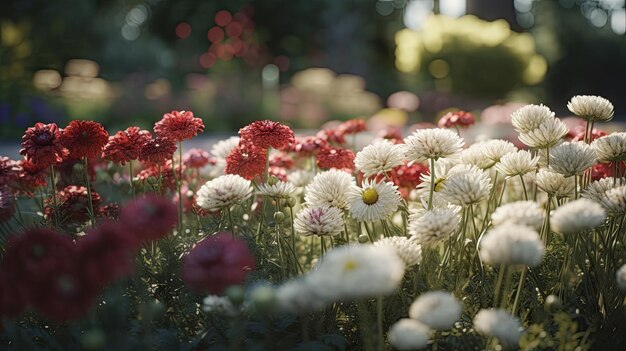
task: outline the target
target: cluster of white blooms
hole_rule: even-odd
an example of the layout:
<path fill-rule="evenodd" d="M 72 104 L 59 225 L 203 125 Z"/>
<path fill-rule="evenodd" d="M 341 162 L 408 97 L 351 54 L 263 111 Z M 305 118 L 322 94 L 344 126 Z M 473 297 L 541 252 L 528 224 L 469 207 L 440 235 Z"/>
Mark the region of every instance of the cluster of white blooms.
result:
<path fill-rule="evenodd" d="M 220 176 L 205 183 L 197 192 L 197 204 L 202 208 L 209 211 L 217 211 L 232 206 L 249 198 L 252 194 L 253 190 L 250 181 L 245 179 L 238 175 L 229 174 Z"/>
<path fill-rule="evenodd" d="M 454 167 L 449 171 L 442 190 L 441 191 L 443 197 L 451 203 L 456 205 L 465 206 L 479 202 L 486 199 L 489 195 L 492 187 L 489 175 L 484 171 L 475 166 L 462 164 Z"/>
<path fill-rule="evenodd" d="M 333 206 L 342 209 L 348 208 L 348 203 L 346 190 L 350 188 L 354 182 L 353 178 L 349 173 L 334 169 L 320 173 L 315 176 L 311 182 L 305 189 L 304 201 L 310 206 Z"/>
<path fill-rule="evenodd" d="M 516 152 L 505 154 L 495 166 L 496 170 L 508 177 L 521 176 L 536 170 L 539 159 L 539 157 L 532 157 L 531 153 L 525 150 L 521 150 Z"/>
<path fill-rule="evenodd" d="M 551 166 L 553 170 L 567 177 L 582 174 L 582 172 L 596 164 L 597 158 L 595 150 L 587 144 L 583 142 L 564 142 L 550 151 Z"/>
<path fill-rule="evenodd" d="M 443 239 L 448 237 L 457 231 L 459 227 L 460 220 L 458 207 L 453 207 L 437 208 L 437 207 L 430 210 L 413 210 L 409 217 L 408 230 L 414 241 L 421 244 L 425 244 Z"/>
<path fill-rule="evenodd" d="M 258 186 L 260 194 L 271 197 L 276 198 L 284 198 L 282 199 L 288 198 L 294 193 L 295 187 L 291 183 L 278 180 L 274 184 L 268 183 L 264 183 Z"/>
<path fill-rule="evenodd" d="M 387 140 L 381 140 L 365 147 L 359 152 L 357 153 L 354 161 L 356 169 L 361 171 L 367 177 L 374 175 L 382 174 L 389 171 L 395 167 L 402 164 L 405 157 L 404 152 L 404 148 L 402 145 L 394 144 Z"/>
<path fill-rule="evenodd" d="M 456 156 L 461 152 L 464 142 L 455 132 L 447 129 L 419 129 L 410 136 L 404 139 L 406 156 L 410 161 L 417 162 L 422 162 L 432 159 L 436 160 L 440 158 L 448 158 Z"/>
<path fill-rule="evenodd" d="M 522 333 L 522 330 L 520 321 L 505 310 L 497 309 L 481 309 L 476 315 L 473 320 L 474 329 L 478 333 L 487 336 L 497 337 L 504 346 L 509 348 L 517 346 Z"/>
<path fill-rule="evenodd" d="M 304 208 L 300 211 L 294 221 L 294 228 L 296 232 L 304 236 L 309 236 L 313 235 L 322 236 L 332 236 L 340 234 L 344 228 L 343 211 L 335 207 L 323 206 L 312 206 Z"/>
<path fill-rule="evenodd" d="M 554 231 L 564 234 L 574 234 L 601 226 L 605 222 L 606 216 L 606 211 L 596 202 L 583 198 L 566 203 L 553 211 L 551 218 L 551 223 Z"/>
<path fill-rule="evenodd" d="M 597 153 L 598 161 L 601 162 L 614 162 L 626 160 L 626 132 L 620 132 L 601 137 L 593 141 L 591 145 Z"/>
<path fill-rule="evenodd" d="M 611 120 L 614 114 L 614 108 L 611 102 L 604 98 L 597 96 L 592 96 L 580 95 L 572 98 L 567 106 L 570 111 L 576 115 L 588 121 L 607 121 Z"/>
<path fill-rule="evenodd" d="M 589 184 L 586 190 L 583 192 L 582 197 L 592 200 L 600 204 L 606 211 L 609 216 L 617 217 L 626 213 L 626 185 L 619 185 L 626 183 L 624 179 L 607 178 L 603 178 Z"/>
<path fill-rule="evenodd" d="M 536 185 L 550 196 L 558 198 L 562 198 L 571 196 L 574 194 L 576 185 L 574 177 L 566 177 L 559 173 L 544 168 L 539 170 L 535 176 L 534 175 Z"/>
<path fill-rule="evenodd" d="M 430 328 L 427 326 L 413 319 L 408 318 L 404 318 L 399 320 L 391 326 L 388 332 L 388 341 L 396 350 L 413 350 L 425 347 L 427 346 L 430 335 Z"/>
<path fill-rule="evenodd" d="M 543 224 L 544 216 L 544 212 L 535 201 L 518 201 L 499 206 L 491 215 L 492 223 L 495 227 L 506 223 L 524 225 L 539 230 Z"/>
<path fill-rule="evenodd" d="M 553 112 L 547 107 L 543 105 L 527 105 L 512 113 L 512 123 L 514 127 L 519 134 L 519 140 L 531 148 L 536 149 L 542 149 L 549 148 L 557 144 L 563 136 L 567 134 L 568 130 L 565 124 L 559 119 L 555 117 Z"/>

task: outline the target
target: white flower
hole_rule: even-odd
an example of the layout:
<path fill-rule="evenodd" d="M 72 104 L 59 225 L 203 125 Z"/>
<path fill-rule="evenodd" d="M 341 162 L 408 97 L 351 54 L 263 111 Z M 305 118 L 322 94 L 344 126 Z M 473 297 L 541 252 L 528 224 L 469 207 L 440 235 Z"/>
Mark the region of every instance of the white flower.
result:
<path fill-rule="evenodd" d="M 568 129 L 564 122 L 557 118 L 552 118 L 544 120 L 537 128 L 530 131 L 522 133 L 518 136 L 518 139 L 531 148 L 539 149 L 552 147 L 560 141 L 562 137 L 566 135 L 568 131 Z"/>
<path fill-rule="evenodd" d="M 534 267 L 540 264 L 545 248 L 537 232 L 532 228 L 522 225 L 506 223 L 495 227 L 489 231 L 481 240 L 479 253 L 482 260 L 487 263 L 494 265 L 504 264 L 507 265 L 525 265 L 530 267 Z"/>
<path fill-rule="evenodd" d="M 517 202 L 508 203 L 497 208 L 491 215 L 492 222 L 495 227 L 506 223 L 524 225 L 539 230 L 543 224 L 544 212 L 536 202 L 532 201 L 515 201 Z"/>
<path fill-rule="evenodd" d="M 231 317 L 236 316 L 237 312 L 236 308 L 232 304 L 230 300 L 226 297 L 219 296 L 215 295 L 210 295 L 203 299 L 203 304 L 202 308 L 204 312 L 211 313 L 217 313 L 224 314 Z"/>
<path fill-rule="evenodd" d="M 353 184 L 345 195 L 350 206 L 350 212 L 353 218 L 362 221 L 366 221 L 370 222 L 384 219 L 397 209 L 402 200 L 396 186 L 389 182 L 383 182 L 375 183 L 374 181 L 364 180 L 361 188 Z"/>
<path fill-rule="evenodd" d="M 507 177 L 512 177 L 526 174 L 536 170 L 539 159 L 539 157 L 532 157 L 531 153 L 525 150 L 522 150 L 504 155 L 500 160 L 500 162 L 495 165 L 495 169 Z"/>
<path fill-rule="evenodd" d="M 575 186 L 575 181 L 574 177 L 569 177 L 567 178 L 563 175 L 547 169 L 540 169 L 538 173 L 535 176 L 535 181 L 538 187 L 549 195 L 559 198 L 571 196 L 574 192 Z"/>
<path fill-rule="evenodd" d="M 615 217 L 623 215 L 626 211 L 626 187 L 625 185 L 613 187 L 614 178 L 605 178 L 591 183 L 582 195 L 583 198 L 587 198 L 600 204 L 607 212 L 611 216 Z"/>
<path fill-rule="evenodd" d="M 388 332 L 388 341 L 396 350 L 412 350 L 422 348 L 428 345 L 430 330 L 427 326 L 415 320 L 408 318 L 402 318 L 392 325 Z"/>
<path fill-rule="evenodd" d="M 404 156 L 404 146 L 394 144 L 387 140 L 381 140 L 367 146 L 357 153 L 354 161 L 356 169 L 362 171 L 365 177 L 384 173 L 399 165 L 403 164 Z"/>
<path fill-rule="evenodd" d="M 217 211 L 241 202 L 249 198 L 252 194 L 251 182 L 238 175 L 226 174 L 207 182 L 197 191 L 197 204 L 202 208 L 209 211 Z"/>
<path fill-rule="evenodd" d="M 351 299 L 368 298 L 389 294 L 395 291 L 399 285 L 404 275 L 405 265 L 392 249 L 387 247 L 375 247 L 371 245 L 345 245 L 332 250 L 322 257 L 317 267 L 306 277 L 316 296 L 319 296 L 328 302 Z"/>
<path fill-rule="evenodd" d="M 460 318 L 462 310 L 460 302 L 450 293 L 443 291 L 429 291 L 419 296 L 411 305 L 409 311 L 409 316 L 413 319 L 417 320 L 435 329 L 442 330 L 447 330 L 453 327 L 454 323 Z"/>
<path fill-rule="evenodd" d="M 294 221 L 294 228 L 298 234 L 306 236 L 316 235 L 321 236 L 331 236 L 338 235 L 344 228 L 343 211 L 334 207 L 318 206 L 304 208 L 300 211 Z"/>
<path fill-rule="evenodd" d="M 479 168 L 484 169 L 490 168 L 493 164 L 491 160 L 487 158 L 484 154 L 484 150 L 483 145 L 487 142 L 479 142 L 471 145 L 466 149 L 461 152 L 459 156 L 460 160 L 463 164 L 474 165 Z"/>
<path fill-rule="evenodd" d="M 433 242 L 446 238 L 456 232 L 459 228 L 460 218 L 458 214 L 459 208 L 434 208 L 430 210 L 413 210 L 409 217 L 408 229 L 410 234 L 417 243 L 422 244 Z"/>
<path fill-rule="evenodd" d="M 268 196 L 275 198 L 289 198 L 295 190 L 294 186 L 288 182 L 284 182 L 279 180 L 275 184 L 271 185 L 268 183 L 264 183 L 258 186 L 260 194 Z"/>
<path fill-rule="evenodd" d="M 498 309 L 481 309 L 476 315 L 473 320 L 474 328 L 477 333 L 487 336 L 497 337 L 505 347 L 513 347 L 518 345 L 521 334 L 521 325 L 519 320 L 504 310 Z"/>
<path fill-rule="evenodd" d="M 236 136 L 233 136 L 227 139 L 218 141 L 213 145 L 210 153 L 216 158 L 225 160 L 228 155 L 232 150 L 238 146 L 240 138 Z"/>
<path fill-rule="evenodd" d="M 491 161 L 491 167 L 501 160 L 502 157 L 511 153 L 516 153 L 517 149 L 511 142 L 499 139 L 494 139 L 481 143 L 483 149 L 483 153 L 486 158 Z"/>
<path fill-rule="evenodd" d="M 315 173 L 310 171 L 302 170 L 297 170 L 288 174 L 287 177 L 288 181 L 297 187 L 306 187 L 312 180 L 315 176 Z"/>
<path fill-rule="evenodd" d="M 573 234 L 595 228 L 605 223 L 606 213 L 602 206 L 595 202 L 585 198 L 581 198 L 563 205 L 558 208 L 552 213 L 551 220 L 551 224 L 554 231 L 564 234 Z"/>
<path fill-rule="evenodd" d="M 626 290 L 626 265 L 625 263 L 616 273 L 616 280 L 618 287 L 622 290 Z"/>
<path fill-rule="evenodd" d="M 596 96 L 578 95 L 580 96 L 575 96 L 569 101 L 567 106 L 570 111 L 576 115 L 588 121 L 607 121 L 611 120 L 614 114 L 614 108 L 610 101 L 602 97 Z"/>
<path fill-rule="evenodd" d="M 396 253 L 403 261 L 407 268 L 416 265 L 420 263 L 422 259 L 422 253 L 421 246 L 414 241 L 404 237 L 393 236 L 395 237 L 387 237 L 379 240 L 374 243 L 374 246 L 384 246 L 392 248 Z"/>
<path fill-rule="evenodd" d="M 550 150 L 550 158 L 551 162 L 550 167 L 557 172 L 566 176 L 567 177 L 581 174 L 587 169 L 591 167 L 596 163 L 597 159 L 595 150 L 590 146 L 583 142 L 565 142 Z"/>
<path fill-rule="evenodd" d="M 595 150 L 597 154 L 599 162 L 614 162 L 624 160 L 626 159 L 626 133 L 614 133 L 597 139 L 592 142 L 591 145 Z"/>
<path fill-rule="evenodd" d="M 405 150 L 407 158 L 412 161 L 421 162 L 431 159 L 447 158 L 455 156 L 460 152 L 465 142 L 455 132 L 445 129 L 419 129 L 405 139 Z"/>
<path fill-rule="evenodd" d="M 289 281 L 278 287 L 275 292 L 277 307 L 282 311 L 295 314 L 320 310 L 330 302 L 319 296 L 315 296 L 315 287 L 305 278 Z"/>
<path fill-rule="evenodd" d="M 527 133 L 536 129 L 546 120 L 555 118 L 554 113 L 547 107 L 543 105 L 537 105 L 529 104 L 517 110 L 511 114 L 511 122 L 513 126 L 518 133 Z"/>
<path fill-rule="evenodd" d="M 475 166 L 471 165 L 457 165 L 450 170 L 447 177 L 444 182 L 444 186 L 441 192 L 444 198 L 446 198 L 450 203 L 462 206 L 473 204 L 482 201 L 488 197 L 492 186 L 488 174 Z"/>
<path fill-rule="evenodd" d="M 354 182 L 353 177 L 347 173 L 336 169 L 332 169 L 316 175 L 311 182 L 305 189 L 305 194 L 304 198 L 306 203 L 310 206 L 333 206 L 342 209 L 346 209 L 348 205 L 346 197 L 347 190 L 349 189 Z"/>

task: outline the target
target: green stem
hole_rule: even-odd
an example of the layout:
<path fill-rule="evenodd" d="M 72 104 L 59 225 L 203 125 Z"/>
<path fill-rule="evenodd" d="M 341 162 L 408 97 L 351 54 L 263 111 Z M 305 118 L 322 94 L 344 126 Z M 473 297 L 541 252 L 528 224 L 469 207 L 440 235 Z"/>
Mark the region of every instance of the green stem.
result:
<path fill-rule="evenodd" d="M 90 179 L 89 181 L 88 166 L 88 161 L 87 157 L 83 157 L 83 171 L 85 179 L 85 182 L 88 194 L 89 215 L 92 228 L 95 228 L 95 213 L 94 213 L 92 197 Z"/>
<path fill-rule="evenodd" d="M 59 226 L 58 211 L 58 204 L 56 194 L 56 183 L 54 166 L 52 163 L 50 166 L 50 172 L 51 192 L 53 208 L 53 215 L 56 228 L 57 227 Z M 44 211 L 42 205 L 42 212 Z"/>
<path fill-rule="evenodd" d="M 133 182 L 133 162 L 131 159 L 129 162 L 129 182 L 132 196 L 135 198 L 135 190 Z"/>
<path fill-rule="evenodd" d="M 433 200 L 433 196 L 435 187 L 435 161 L 432 157 L 430 160 L 430 173 L 431 177 L 430 182 L 430 190 L 429 195 L 428 210 L 431 210 L 433 207 L 433 203 L 432 205 Z"/>
<path fill-rule="evenodd" d="M 512 315 L 516 315 L 516 312 L 520 296 L 521 296 L 521 292 L 523 288 L 525 281 L 527 271 L 527 267 L 525 265 L 520 276 L 516 294 L 511 312 Z"/>
<path fill-rule="evenodd" d="M 383 320 L 383 297 L 378 295 L 377 300 L 377 322 L 378 344 L 378 350 L 384 350 L 384 341 Z"/>
<path fill-rule="evenodd" d="M 526 187 L 525 182 L 522 175 L 520 174 L 519 176 L 521 181 L 524 193 L 525 199 L 527 202 L 528 200 L 528 195 Z"/>
<path fill-rule="evenodd" d="M 502 283 L 504 276 L 505 267 L 502 263 L 499 268 L 498 275 L 494 292 L 493 305 L 494 309 L 497 305 L 498 300 L 499 302 L 499 296 Z"/>
<path fill-rule="evenodd" d="M 179 141 L 178 152 L 179 150 L 179 170 L 177 182 L 178 200 L 178 215 L 179 219 L 178 224 L 178 231 L 181 236 L 184 230 L 183 217 L 183 201 L 181 189 L 182 185 L 182 169 L 183 171 L 182 164 L 182 151 L 183 147 L 182 145 L 182 141 Z M 174 176 L 176 173 L 174 167 L 174 162 L 172 162 L 172 169 Z M 230 216 L 230 209 L 229 214 Z M 231 225 L 232 228 L 232 222 Z"/>

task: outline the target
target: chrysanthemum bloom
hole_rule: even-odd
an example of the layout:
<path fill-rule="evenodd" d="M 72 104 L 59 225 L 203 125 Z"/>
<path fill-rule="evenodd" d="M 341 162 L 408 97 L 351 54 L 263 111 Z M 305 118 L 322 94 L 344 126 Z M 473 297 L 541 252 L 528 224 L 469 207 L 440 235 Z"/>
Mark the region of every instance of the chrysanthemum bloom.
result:
<path fill-rule="evenodd" d="M 202 186 L 197 192 L 197 204 L 202 208 L 209 211 L 218 211 L 244 201 L 252 195 L 252 190 L 251 182 L 238 175 L 228 174 L 209 181 Z"/>
<path fill-rule="evenodd" d="M 461 128 L 465 128 L 470 126 L 475 123 L 475 119 L 474 115 L 470 112 L 462 111 L 455 111 L 453 112 L 449 112 L 440 118 L 437 124 L 438 128 L 454 128 L 452 127 Z"/>
<path fill-rule="evenodd" d="M 212 145 L 211 151 L 211 155 L 218 159 L 223 159 L 225 160 L 229 153 L 235 148 L 239 145 L 240 138 L 236 136 L 232 136 L 227 139 L 221 140 Z"/>
<path fill-rule="evenodd" d="M 362 132 L 366 130 L 366 122 L 362 119 L 352 119 L 344 122 L 337 126 L 336 130 L 339 135 L 344 136 L 351 134 L 354 134 Z"/>
<path fill-rule="evenodd" d="M 0 223 L 8 220 L 12 217 L 15 212 L 14 199 L 13 195 L 8 187 L 3 185 L 4 186 L 0 186 Z"/>
<path fill-rule="evenodd" d="M 430 336 L 430 328 L 427 326 L 415 320 L 408 318 L 403 318 L 394 323 L 389 330 L 387 336 L 389 342 L 396 350 L 413 350 L 427 347 Z"/>
<path fill-rule="evenodd" d="M 614 182 L 614 178 L 605 178 L 591 183 L 582 195 L 583 198 L 587 198 L 600 204 L 606 211 L 609 216 L 616 217 L 620 216 L 626 213 L 626 187 L 625 185 L 613 187 Z"/>
<path fill-rule="evenodd" d="M 341 209 L 346 209 L 348 205 L 346 194 L 348 190 L 354 182 L 354 178 L 349 173 L 334 169 L 317 174 L 311 182 L 305 189 L 304 199 L 308 206 L 332 206 Z"/>
<path fill-rule="evenodd" d="M 123 166 L 127 162 L 138 159 L 140 152 L 142 146 L 151 139 L 152 136 L 150 132 L 146 130 L 140 130 L 140 127 L 130 126 L 126 130 L 117 132 L 115 135 L 109 137 L 108 143 L 106 144 L 102 153 L 102 158 L 106 160 L 122 164 Z"/>
<path fill-rule="evenodd" d="M 489 196 L 492 185 L 488 174 L 484 171 L 472 165 L 459 165 L 454 167 L 449 171 L 444 184 L 444 187 L 441 191 L 442 196 L 453 204 L 464 206 L 473 204 L 481 201 L 485 199 Z"/>
<path fill-rule="evenodd" d="M 422 259 L 422 254 L 421 245 L 416 243 L 415 241 L 405 237 L 393 236 L 395 237 L 386 237 L 374 242 L 374 246 L 384 246 L 392 248 L 396 253 L 403 261 L 407 268 L 411 267 L 420 263 Z"/>
<path fill-rule="evenodd" d="M 245 127 L 240 129 L 239 132 L 242 142 L 248 143 L 252 143 L 256 148 L 267 149 L 271 147 L 275 149 L 284 150 L 294 144 L 295 140 L 294 134 L 291 128 L 278 122 L 264 120 L 262 121 L 256 121 Z"/>
<path fill-rule="evenodd" d="M 177 147 L 174 141 L 170 139 L 163 138 L 157 137 L 157 138 L 148 140 L 141 146 L 139 156 L 139 160 L 146 162 L 150 162 L 154 164 L 162 164 L 168 160 L 172 159 L 173 155 L 176 151 Z"/>
<path fill-rule="evenodd" d="M 315 135 L 315 137 L 323 140 L 327 142 L 327 143 L 340 144 L 340 145 L 345 144 L 346 140 L 345 141 L 345 136 L 335 129 L 325 129 L 318 131 Z"/>
<path fill-rule="evenodd" d="M 377 182 L 368 180 L 364 180 L 361 188 L 354 184 L 349 188 L 346 197 L 350 207 L 349 209 L 352 217 L 357 220 L 371 222 L 381 220 L 386 218 L 397 209 L 401 202 L 401 197 L 396 186 L 389 182 Z"/>
<path fill-rule="evenodd" d="M 9 157 L 0 156 L 0 184 L 6 184 L 13 183 L 19 177 L 20 167 L 18 162 L 9 158 Z"/>
<path fill-rule="evenodd" d="M 305 187 L 311 182 L 315 175 L 315 173 L 311 171 L 303 170 L 296 170 L 294 171 L 289 173 L 287 177 L 288 181 L 297 187 Z"/>
<path fill-rule="evenodd" d="M 108 141 L 108 133 L 100 123 L 92 121 L 73 120 L 69 124 L 62 132 L 60 138 L 61 144 L 68 149 L 70 157 L 81 159 L 85 157 L 92 158 L 99 155 Z"/>
<path fill-rule="evenodd" d="M 97 216 L 104 219 L 113 220 L 117 221 L 121 212 L 121 209 L 118 203 L 114 202 L 115 203 L 110 203 L 99 206 L 97 210 Z"/>
<path fill-rule="evenodd" d="M 611 102 L 604 98 L 597 96 L 578 95 L 573 97 L 568 103 L 567 107 L 574 114 L 588 121 L 596 121 L 605 122 L 611 120 L 614 114 L 614 108 Z"/>
<path fill-rule="evenodd" d="M 495 165 L 495 169 L 507 177 L 521 176 L 534 171 L 537 169 L 537 165 L 539 161 L 539 157 L 532 157 L 531 153 L 525 150 L 519 150 L 519 151 L 502 156 L 499 162 Z"/>
<path fill-rule="evenodd" d="M 491 162 L 488 162 L 489 168 L 493 166 L 499 162 L 505 156 L 509 154 L 516 153 L 518 150 L 516 146 L 512 143 L 508 141 L 499 139 L 493 139 L 481 143 L 482 147 L 482 153 L 485 158 Z"/>
<path fill-rule="evenodd" d="M 269 177 L 274 177 L 283 182 L 287 182 L 288 180 L 287 170 L 285 168 L 279 167 L 271 167 L 270 165 L 268 172 Z"/>
<path fill-rule="evenodd" d="M 310 207 L 306 207 L 300 211 L 294 221 L 294 228 L 297 233 L 304 236 L 310 236 L 314 235 L 321 236 L 334 236 L 340 234 L 344 229 L 343 211 L 335 207 L 323 206 L 314 206 Z"/>
<path fill-rule="evenodd" d="M 267 149 L 256 147 L 251 144 L 240 144 L 238 147 L 232 150 L 229 154 L 226 159 L 225 174 L 236 174 L 248 180 L 250 180 L 264 173 L 266 168 L 267 154 Z"/>
<path fill-rule="evenodd" d="M 478 333 L 486 336 L 497 337 L 504 347 L 509 348 L 515 347 L 519 344 L 519 340 L 521 336 L 521 325 L 519 319 L 502 309 L 481 309 L 476 315 L 473 320 L 474 330 Z"/>
<path fill-rule="evenodd" d="M 296 137 L 295 142 L 293 149 L 299 156 L 304 157 L 309 157 L 314 155 L 323 148 L 330 147 L 330 146 L 327 140 L 320 138 L 316 136 L 306 136 L 302 137 Z"/>
<path fill-rule="evenodd" d="M 207 151 L 198 148 L 194 148 L 185 152 L 183 156 L 183 164 L 188 168 L 194 168 L 198 169 L 203 167 L 211 163 L 215 165 L 216 161 Z"/>
<path fill-rule="evenodd" d="M 511 122 L 516 131 L 521 134 L 530 132 L 538 128 L 547 120 L 554 119 L 556 115 L 549 108 L 543 105 L 537 105 L 529 104 L 517 110 L 511 114 Z"/>
<path fill-rule="evenodd" d="M 564 122 L 557 118 L 551 118 L 545 120 L 536 128 L 527 132 L 522 133 L 517 137 L 520 141 L 529 147 L 535 149 L 542 149 L 549 148 L 557 144 L 568 131 L 567 127 Z"/>
<path fill-rule="evenodd" d="M 538 173 L 535 176 L 535 182 L 539 188 L 549 195 L 557 198 L 568 197 L 574 194 L 575 185 L 575 181 L 574 177 L 566 177 L 561 174 L 548 169 L 540 169 Z"/>
<path fill-rule="evenodd" d="M 594 140 L 591 145 L 597 154 L 599 162 L 616 162 L 626 160 L 626 133 L 616 133 Z"/>
<path fill-rule="evenodd" d="M 280 198 L 285 199 L 289 198 L 294 191 L 295 191 L 295 187 L 291 183 L 278 180 L 275 184 L 264 183 L 259 186 L 259 194 L 275 198 Z"/>
<path fill-rule="evenodd" d="M 308 274 L 307 278 L 316 295 L 329 302 L 344 300 L 375 297 L 392 293 L 396 290 L 403 278 L 405 269 L 404 264 L 391 248 L 383 247 L 375 247 L 371 245 L 347 245 L 333 249 L 320 259 L 317 268 Z"/>
<path fill-rule="evenodd" d="M 120 223 L 127 226 L 128 232 L 134 235 L 138 241 L 143 242 L 153 240 L 157 240 L 169 234 L 171 230 L 178 222 L 178 216 L 176 206 L 168 199 L 164 197 L 156 195 L 149 195 L 134 200 L 123 207 L 120 216 Z"/>
<path fill-rule="evenodd" d="M 270 167 L 277 167 L 287 169 L 289 169 L 293 167 L 294 161 L 290 154 L 286 152 L 282 151 L 278 151 L 270 154 L 270 158 L 269 163 Z"/>
<path fill-rule="evenodd" d="M 30 195 L 30 197 L 37 187 L 44 187 L 48 185 L 46 180 L 49 175 L 49 168 L 36 165 L 27 159 L 18 161 L 19 172 L 16 187 L 19 191 Z"/>
<path fill-rule="evenodd" d="M 322 169 L 329 169 L 333 168 L 340 169 L 346 169 L 353 170 L 355 166 L 354 164 L 355 156 L 354 152 L 348 149 L 328 147 L 329 148 L 324 148 L 318 151 L 316 159 L 317 166 Z"/>
<path fill-rule="evenodd" d="M 464 142 L 455 132 L 445 129 L 421 129 L 416 131 L 411 135 L 405 139 L 405 148 L 406 156 L 410 161 L 419 162 L 427 161 L 431 159 L 436 160 L 440 158 L 446 158 L 455 156 L 461 152 Z"/>
<path fill-rule="evenodd" d="M 409 313 L 410 318 L 417 320 L 432 328 L 440 330 L 447 330 L 453 327 L 454 323 L 460 318 L 462 310 L 460 302 L 450 293 L 443 291 L 429 291 L 419 296 L 410 306 Z"/>
<path fill-rule="evenodd" d="M 89 208 L 89 194 L 86 187 L 80 186 L 70 185 L 55 194 L 57 198 L 56 203 L 58 207 L 56 208 L 53 207 L 54 202 L 50 200 L 46 200 L 46 205 L 44 212 L 48 218 L 58 217 L 61 220 L 72 222 L 82 222 L 87 221 L 90 217 L 88 210 Z M 101 200 L 100 194 L 92 190 L 91 193 L 91 202 L 96 209 L 100 204 Z"/>
<path fill-rule="evenodd" d="M 61 131 L 55 123 L 45 124 L 40 122 L 28 128 L 22 138 L 20 154 L 25 156 L 27 160 L 43 168 L 53 164 L 59 163 L 69 153 L 62 144 L 60 139 L 61 135 Z"/>
<path fill-rule="evenodd" d="M 386 128 L 381 130 L 377 133 L 378 137 L 389 141 L 394 144 L 399 144 L 403 143 L 403 138 L 404 140 L 402 129 L 398 127 L 390 126 Z"/>
<path fill-rule="evenodd" d="M 460 219 L 458 213 L 458 208 L 434 208 L 430 210 L 424 210 L 410 211 L 408 228 L 410 234 L 417 244 L 425 244 L 437 241 L 448 237 L 457 231 L 459 227 Z"/>
<path fill-rule="evenodd" d="M 597 156 L 595 150 L 587 144 L 583 142 L 573 142 L 575 143 L 565 142 L 550 150 L 550 167 L 555 171 L 566 176 L 567 177 L 582 174 L 587 169 L 593 166 L 597 161 Z"/>
<path fill-rule="evenodd" d="M 606 216 L 606 212 L 601 205 L 588 199 L 582 198 L 562 205 L 553 212 L 551 218 L 551 224 L 554 231 L 567 235 L 574 234 L 598 227 L 605 223 Z"/>
<path fill-rule="evenodd" d="M 404 156 L 404 146 L 394 144 L 386 140 L 382 140 L 367 146 L 357 153 L 354 162 L 356 169 L 362 172 L 365 177 L 382 174 L 388 172 L 395 167 L 403 164 Z"/>
<path fill-rule="evenodd" d="M 193 111 L 172 111 L 169 113 L 165 113 L 160 121 L 156 122 L 154 126 L 154 130 L 158 137 L 170 139 L 174 141 L 181 142 L 185 140 L 191 139 L 199 133 L 203 132 L 205 127 L 201 119 L 201 118 L 194 117 Z"/>
<path fill-rule="evenodd" d="M 182 278 L 186 285 L 198 292 L 208 292 L 216 294 L 222 293 L 227 287 L 243 283 L 249 272 L 255 268 L 255 261 L 246 244 L 243 240 L 232 237 L 231 233 L 222 232 L 208 237 L 197 243 L 183 259 L 182 268 Z"/>
<path fill-rule="evenodd" d="M 532 201 L 518 201 L 506 204 L 499 207 L 491 214 L 492 223 L 495 227 L 507 223 L 512 224 L 524 225 L 539 230 L 543 224 L 544 212 L 536 202 Z"/>
<path fill-rule="evenodd" d="M 622 290 L 626 290 L 626 265 L 625 263 L 616 273 L 616 280 L 618 287 Z"/>
<path fill-rule="evenodd" d="M 161 166 L 160 173 L 158 165 L 151 164 L 146 168 L 142 170 L 136 175 L 135 179 L 143 183 L 146 188 L 152 190 L 160 190 L 161 195 L 174 190 L 176 189 L 176 182 L 174 173 L 172 169 L 172 160 L 169 160 Z M 174 167 L 178 175 L 178 168 L 176 164 Z M 160 184 L 159 181 L 159 175 L 160 177 Z"/>
<path fill-rule="evenodd" d="M 482 260 L 488 264 L 497 265 L 522 265 L 534 267 L 540 264 L 545 250 L 543 243 L 537 232 L 530 227 L 518 224 L 504 223 L 489 230 L 485 236 L 481 239 L 479 252 Z"/>

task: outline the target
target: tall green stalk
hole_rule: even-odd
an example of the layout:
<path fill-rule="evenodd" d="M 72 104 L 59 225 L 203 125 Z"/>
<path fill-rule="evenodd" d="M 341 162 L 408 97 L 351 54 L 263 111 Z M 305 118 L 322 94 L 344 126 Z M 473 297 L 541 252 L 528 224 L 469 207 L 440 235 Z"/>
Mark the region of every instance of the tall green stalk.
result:
<path fill-rule="evenodd" d="M 88 161 L 87 157 L 83 157 L 83 170 L 88 196 L 89 215 L 92 228 L 95 228 L 95 215 L 93 205 L 91 187 L 88 171 Z"/>

